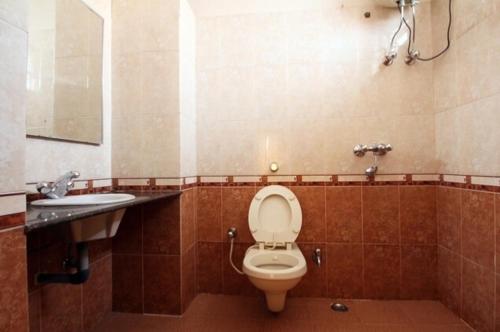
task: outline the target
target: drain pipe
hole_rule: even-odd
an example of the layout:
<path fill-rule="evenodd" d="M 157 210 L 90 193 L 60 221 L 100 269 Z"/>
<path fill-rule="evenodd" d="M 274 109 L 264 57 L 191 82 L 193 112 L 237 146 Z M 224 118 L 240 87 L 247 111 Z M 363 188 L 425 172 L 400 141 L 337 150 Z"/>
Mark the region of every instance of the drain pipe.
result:
<path fill-rule="evenodd" d="M 70 266 L 76 268 L 78 272 L 72 273 L 38 273 L 36 276 L 36 283 L 39 284 L 60 283 L 65 284 L 81 284 L 85 282 L 89 277 L 90 273 L 89 264 L 88 247 L 88 243 L 84 242 L 80 243 L 76 243 L 76 247 L 78 255 L 78 261 L 75 265 L 70 263 Z"/>
<path fill-rule="evenodd" d="M 230 240 L 230 245 L 229 260 L 230 264 L 237 273 L 241 275 L 245 275 L 245 273 L 236 267 L 233 261 L 232 257 L 233 253 L 234 239 L 235 239 L 237 235 L 237 231 L 236 228 L 232 227 L 230 228 L 229 228 L 227 233 Z"/>

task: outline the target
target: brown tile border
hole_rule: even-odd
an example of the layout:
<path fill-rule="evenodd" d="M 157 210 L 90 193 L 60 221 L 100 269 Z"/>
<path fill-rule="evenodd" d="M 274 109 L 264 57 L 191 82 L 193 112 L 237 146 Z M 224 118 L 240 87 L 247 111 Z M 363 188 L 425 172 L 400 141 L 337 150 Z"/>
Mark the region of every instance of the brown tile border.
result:
<path fill-rule="evenodd" d="M 20 213 L 16 213 L 8 215 L 0 216 L 0 230 L 14 227 L 18 226 L 23 225 L 25 224 L 26 214 L 25 212 L 18 212 Z"/>
<path fill-rule="evenodd" d="M 3 211 L 10 214 L 0 215 L 0 230 L 6 229 L 26 224 L 25 223 L 26 215 L 24 208 L 19 207 L 19 209 L 9 209 Z M 22 204 L 22 198 L 23 200 L 26 192 L 11 192 L 7 193 L 0 193 L 0 199 L 4 198 L 9 201 L 11 198 L 15 199 L 19 199 L 19 203 Z"/>
<path fill-rule="evenodd" d="M 476 184 L 471 183 L 472 176 L 465 176 L 466 183 L 449 182 L 444 180 L 445 175 L 439 173 L 439 180 L 413 180 L 414 175 L 418 176 L 425 175 L 434 176 L 434 174 L 382 174 L 385 176 L 393 176 L 404 175 L 405 181 L 378 181 L 373 177 L 367 179 L 367 181 L 339 181 L 339 176 L 364 176 L 359 174 L 355 175 L 344 174 L 340 175 L 325 174 L 327 175 L 285 175 L 296 177 L 296 181 L 288 182 L 269 182 L 268 177 L 273 175 L 227 176 L 213 175 L 185 177 L 159 178 L 112 178 L 112 186 L 94 188 L 92 179 L 88 180 L 88 187 L 83 189 L 77 189 L 73 190 L 68 194 L 75 195 L 94 193 L 103 193 L 115 190 L 124 191 L 139 191 L 143 192 L 152 191 L 186 190 L 191 188 L 200 187 L 260 187 L 270 185 L 281 185 L 290 187 L 299 186 L 321 186 L 325 187 L 338 186 L 360 186 L 364 187 L 375 186 L 408 186 L 437 185 L 445 187 L 483 191 L 496 193 L 500 193 L 500 186 Z M 119 180 L 146 180 L 148 185 L 119 185 Z M 174 180 L 178 179 L 180 184 L 176 185 L 157 185 L 158 179 L 170 179 Z M 304 176 L 312 177 L 316 176 L 321 177 L 331 177 L 331 181 L 303 181 Z M 28 193 L 27 198 L 28 202 L 44 197 L 36 193 Z M 234 181 L 237 177 L 244 178 L 254 178 L 259 180 L 253 181 Z M 202 178 L 208 179 L 212 178 L 222 180 L 213 182 L 202 182 Z M 187 179 L 192 179 L 195 178 L 195 182 L 187 183 Z M 23 193 L 14 193 L 0 196 L 18 195 Z M 485 176 L 486 179 L 492 176 Z"/>

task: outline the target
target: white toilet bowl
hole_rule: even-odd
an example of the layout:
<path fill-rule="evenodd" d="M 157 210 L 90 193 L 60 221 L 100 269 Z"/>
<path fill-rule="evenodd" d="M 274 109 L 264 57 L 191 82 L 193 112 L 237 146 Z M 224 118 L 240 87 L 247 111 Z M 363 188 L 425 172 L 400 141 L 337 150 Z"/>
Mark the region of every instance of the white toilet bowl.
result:
<path fill-rule="evenodd" d="M 287 291 L 291 289 L 297 285 L 305 274 L 307 270 L 306 262 L 302 253 L 296 244 L 293 244 L 291 249 L 262 249 L 251 247 L 248 249 L 243 262 L 243 271 L 255 287 L 265 292 L 267 304 L 270 311 L 279 312 L 283 310 L 285 305 Z"/>
<path fill-rule="evenodd" d="M 255 287 L 265 292 L 268 309 L 274 312 L 279 312 L 284 310 L 287 292 L 298 284 L 307 271 L 306 261 L 295 241 L 300 231 L 302 223 L 302 214 L 299 202 L 293 192 L 282 186 L 274 185 L 265 187 L 256 194 L 251 204 L 249 212 L 249 225 L 251 233 L 257 243 L 246 251 L 243 266 L 243 271 Z"/>

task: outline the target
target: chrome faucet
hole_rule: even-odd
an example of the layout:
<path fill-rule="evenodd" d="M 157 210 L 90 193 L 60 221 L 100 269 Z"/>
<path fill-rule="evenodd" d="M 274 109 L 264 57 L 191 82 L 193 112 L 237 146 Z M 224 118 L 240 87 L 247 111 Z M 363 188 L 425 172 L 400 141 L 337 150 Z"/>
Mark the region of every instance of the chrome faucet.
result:
<path fill-rule="evenodd" d="M 321 266 L 321 250 L 320 248 L 316 248 L 313 252 L 312 258 L 314 263 L 318 266 Z"/>
<path fill-rule="evenodd" d="M 369 145 L 359 144 L 355 146 L 353 150 L 354 154 L 358 157 L 364 157 L 367 152 L 373 152 L 374 162 L 369 168 L 368 167 L 365 171 L 366 176 L 370 177 L 374 177 L 378 170 L 378 157 L 386 155 L 389 152 L 393 150 L 392 144 L 382 144 L 376 143 L 378 144 Z"/>
<path fill-rule="evenodd" d="M 37 190 L 42 194 L 47 196 L 49 198 L 54 199 L 58 199 L 64 197 L 68 193 L 70 189 L 74 187 L 74 180 L 80 176 L 80 173 L 76 171 L 70 171 L 57 179 L 56 181 L 51 183 L 47 182 L 41 182 L 36 185 Z"/>

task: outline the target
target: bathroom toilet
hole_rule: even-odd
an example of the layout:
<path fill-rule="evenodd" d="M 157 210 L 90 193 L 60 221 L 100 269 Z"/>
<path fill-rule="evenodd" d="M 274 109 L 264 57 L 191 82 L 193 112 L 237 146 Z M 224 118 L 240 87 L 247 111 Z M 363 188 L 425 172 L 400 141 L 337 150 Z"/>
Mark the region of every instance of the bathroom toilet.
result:
<path fill-rule="evenodd" d="M 243 263 L 243 271 L 255 287 L 265 292 L 268 309 L 274 312 L 279 312 L 284 309 L 287 291 L 296 286 L 307 271 L 306 261 L 301 251 L 295 242 L 300 232 L 302 223 L 302 214 L 300 205 L 297 198 L 293 192 L 285 187 L 277 185 L 265 187 L 257 192 L 251 203 L 248 220 L 250 231 L 255 240 L 256 244 L 247 249 Z"/>

